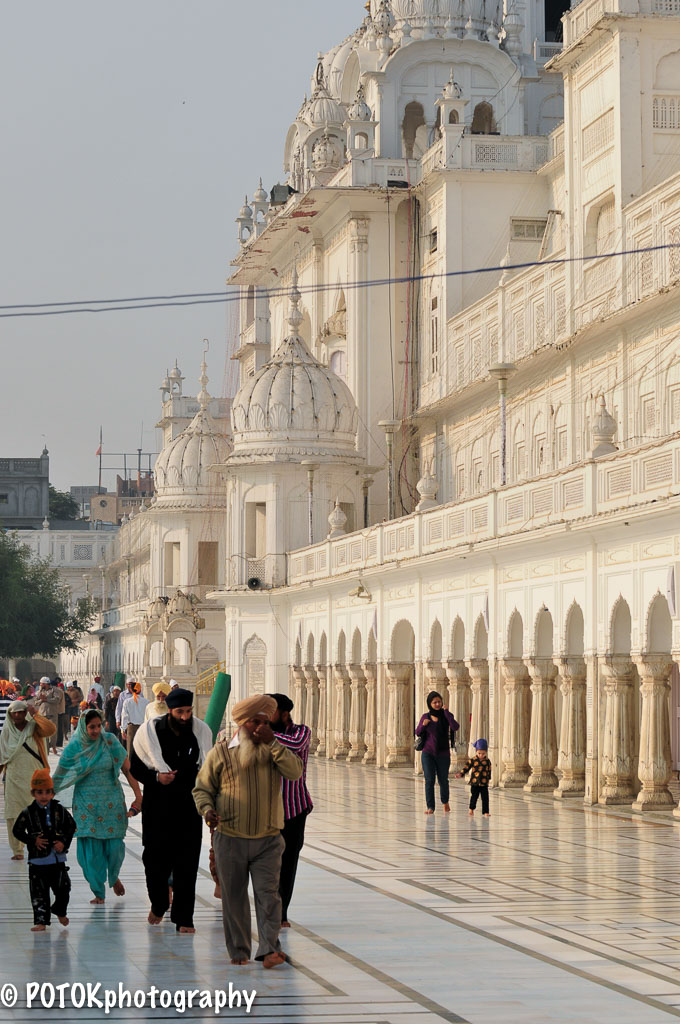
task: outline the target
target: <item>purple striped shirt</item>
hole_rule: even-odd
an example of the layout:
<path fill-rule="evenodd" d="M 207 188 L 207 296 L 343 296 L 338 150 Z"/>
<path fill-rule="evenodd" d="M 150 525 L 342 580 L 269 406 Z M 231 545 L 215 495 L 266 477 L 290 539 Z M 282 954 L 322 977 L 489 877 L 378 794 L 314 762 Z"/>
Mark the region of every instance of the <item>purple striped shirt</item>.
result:
<path fill-rule="evenodd" d="M 306 783 L 306 771 L 311 739 L 311 730 L 305 725 L 289 722 L 284 732 L 275 732 L 277 740 L 301 759 L 303 766 L 302 776 L 296 780 L 282 779 L 282 796 L 284 808 L 284 817 L 286 821 L 303 813 L 312 811 L 313 805 Z"/>

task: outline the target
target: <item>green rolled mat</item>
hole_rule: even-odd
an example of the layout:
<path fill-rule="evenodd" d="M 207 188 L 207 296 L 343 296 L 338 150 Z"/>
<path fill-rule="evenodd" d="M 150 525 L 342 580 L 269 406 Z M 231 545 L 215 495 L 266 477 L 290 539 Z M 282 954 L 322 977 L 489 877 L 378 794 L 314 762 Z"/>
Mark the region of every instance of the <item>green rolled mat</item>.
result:
<path fill-rule="evenodd" d="M 214 687 L 204 720 L 211 730 L 213 735 L 213 741 L 215 741 L 220 728 L 230 694 L 231 686 L 231 676 L 223 672 L 218 672 Z"/>
<path fill-rule="evenodd" d="M 124 672 L 116 672 L 114 678 L 113 686 L 119 687 L 123 691 L 125 690 L 126 680 L 126 676 Z"/>

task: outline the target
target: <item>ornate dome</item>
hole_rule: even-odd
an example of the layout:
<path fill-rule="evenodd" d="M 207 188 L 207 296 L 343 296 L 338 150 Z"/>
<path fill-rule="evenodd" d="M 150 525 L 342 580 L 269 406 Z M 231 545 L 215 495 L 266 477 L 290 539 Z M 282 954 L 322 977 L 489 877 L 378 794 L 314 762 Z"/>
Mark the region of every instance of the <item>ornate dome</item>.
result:
<path fill-rule="evenodd" d="M 229 464 L 254 461 L 296 461 L 308 458 L 317 458 L 327 461 L 334 458 L 360 463 L 361 457 L 356 449 L 358 411 L 349 388 L 336 374 L 315 359 L 298 333 L 302 315 L 298 307 L 300 297 L 295 270 L 288 321 L 292 329 L 272 357 L 255 376 L 247 380 L 238 391 L 232 405 L 232 420 L 234 432 L 234 447 Z"/>
<path fill-rule="evenodd" d="M 323 61 L 320 57 L 316 70 L 314 90 L 311 98 L 307 105 L 305 112 L 305 119 L 311 126 L 342 126 L 346 118 L 345 110 L 340 103 L 331 96 L 326 86 Z"/>
<path fill-rule="evenodd" d="M 208 407 L 211 398 L 206 389 L 207 380 L 205 360 L 203 361 L 200 382 L 202 386 L 198 396 L 199 410 L 190 424 L 162 450 L 156 462 L 154 471 L 157 500 L 154 506 L 202 506 L 221 503 L 215 480 L 208 471 L 209 467 L 225 462 L 230 450 L 230 442 L 210 413 Z"/>
<path fill-rule="evenodd" d="M 498 0 L 391 0 L 390 6 L 398 28 L 407 21 L 411 27 L 417 29 L 428 28 L 436 30 L 461 31 L 468 26 L 473 33 L 483 33 L 487 26 L 500 25 L 502 5 Z M 375 18 L 381 6 L 381 0 L 371 0 L 371 15 Z"/>

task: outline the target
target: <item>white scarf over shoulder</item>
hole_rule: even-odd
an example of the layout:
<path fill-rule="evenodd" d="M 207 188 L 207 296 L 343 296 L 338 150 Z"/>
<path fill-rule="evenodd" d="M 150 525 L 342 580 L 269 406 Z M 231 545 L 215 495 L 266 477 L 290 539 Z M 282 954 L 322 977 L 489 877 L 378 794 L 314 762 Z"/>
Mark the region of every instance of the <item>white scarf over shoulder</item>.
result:
<path fill-rule="evenodd" d="M 156 727 L 161 718 L 153 718 L 139 727 L 134 736 L 133 746 L 136 753 L 147 768 L 163 773 L 168 773 L 172 771 L 163 758 Z M 199 766 L 202 765 L 213 746 L 212 730 L 206 723 L 194 716 L 192 720 L 192 731 L 199 744 Z"/>

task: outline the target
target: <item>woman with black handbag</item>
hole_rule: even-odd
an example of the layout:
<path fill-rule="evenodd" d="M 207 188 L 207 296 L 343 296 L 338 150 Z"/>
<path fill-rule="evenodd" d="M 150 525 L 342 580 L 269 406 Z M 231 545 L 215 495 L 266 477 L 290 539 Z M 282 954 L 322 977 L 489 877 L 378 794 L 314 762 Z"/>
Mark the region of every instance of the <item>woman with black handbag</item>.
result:
<path fill-rule="evenodd" d="M 434 786 L 436 777 L 439 783 L 440 797 L 445 814 L 450 811 L 449 799 L 450 735 L 455 733 L 459 726 L 452 714 L 444 707 L 441 694 L 432 690 L 427 697 L 428 712 L 422 716 L 416 730 L 417 742 L 416 749 L 421 751 L 422 765 L 425 780 L 426 814 L 434 814 L 435 805 Z"/>

